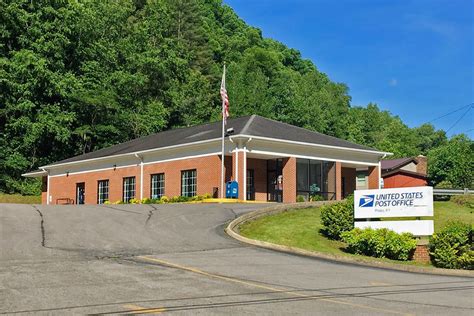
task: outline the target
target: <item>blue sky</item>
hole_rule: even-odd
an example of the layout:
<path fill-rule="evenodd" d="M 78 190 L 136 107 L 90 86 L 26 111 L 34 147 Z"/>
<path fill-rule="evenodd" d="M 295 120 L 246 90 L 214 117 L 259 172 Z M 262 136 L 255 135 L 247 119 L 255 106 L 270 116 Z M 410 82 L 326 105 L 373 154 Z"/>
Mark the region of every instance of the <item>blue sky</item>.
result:
<path fill-rule="evenodd" d="M 325 72 L 334 81 L 346 83 L 350 89 L 353 105 L 365 105 L 372 102 L 400 117 L 411 127 L 417 126 L 474 102 L 474 0 L 336 0 L 224 0 L 247 24 L 260 28 L 264 36 L 278 40 L 290 47 L 300 50 L 304 58 L 312 60 L 321 72 Z M 447 133 L 451 135 L 464 132 L 472 138 L 474 134 L 474 107 Z M 469 107 L 432 122 L 437 128 L 448 129 L 465 113 Z"/>

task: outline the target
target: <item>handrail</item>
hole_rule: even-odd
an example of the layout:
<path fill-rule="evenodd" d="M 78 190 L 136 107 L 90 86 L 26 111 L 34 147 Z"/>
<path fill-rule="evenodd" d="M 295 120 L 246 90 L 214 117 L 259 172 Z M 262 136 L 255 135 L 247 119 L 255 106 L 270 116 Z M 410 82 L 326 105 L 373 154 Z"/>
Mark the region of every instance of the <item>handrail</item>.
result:
<path fill-rule="evenodd" d="M 474 190 L 471 190 L 467 188 L 463 189 L 448 189 L 438 188 L 434 188 L 433 190 L 433 194 L 436 195 L 459 195 L 470 194 L 474 194 Z"/>

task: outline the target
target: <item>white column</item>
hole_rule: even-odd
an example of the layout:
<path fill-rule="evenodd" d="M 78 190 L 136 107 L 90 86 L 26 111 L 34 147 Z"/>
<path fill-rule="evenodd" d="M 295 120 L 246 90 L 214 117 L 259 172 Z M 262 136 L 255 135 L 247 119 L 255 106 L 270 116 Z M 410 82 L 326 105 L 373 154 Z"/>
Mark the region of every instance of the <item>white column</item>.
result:
<path fill-rule="evenodd" d="M 45 204 L 49 205 L 50 203 L 50 180 L 49 171 L 47 171 L 47 203 Z"/>
<path fill-rule="evenodd" d="M 378 167 L 378 187 L 379 189 L 383 188 L 381 186 L 381 178 L 382 180 L 381 173 L 381 163 L 379 160 Z"/>
<path fill-rule="evenodd" d="M 141 168 L 140 173 L 140 200 L 143 200 L 143 174 L 144 172 L 143 168 L 144 170 L 143 158 L 140 163 L 140 170 Z"/>
<path fill-rule="evenodd" d="M 236 160 L 234 168 L 235 168 L 235 179 L 233 179 L 237 182 L 240 182 L 238 181 L 239 179 L 239 149 L 238 146 L 235 150 L 235 154 Z"/>
<path fill-rule="evenodd" d="M 247 150 L 246 146 L 244 146 L 243 155 L 243 174 L 242 185 L 243 199 L 245 202 L 246 198 L 246 180 L 247 162 Z"/>

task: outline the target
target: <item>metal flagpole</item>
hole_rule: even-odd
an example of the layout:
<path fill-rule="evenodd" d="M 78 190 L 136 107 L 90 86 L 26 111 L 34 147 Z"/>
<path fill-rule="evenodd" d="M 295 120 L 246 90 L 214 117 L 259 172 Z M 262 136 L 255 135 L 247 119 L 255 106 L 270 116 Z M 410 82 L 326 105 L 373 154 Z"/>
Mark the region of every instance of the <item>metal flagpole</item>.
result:
<path fill-rule="evenodd" d="M 225 114 L 225 99 L 226 98 L 222 97 L 222 137 L 221 146 L 222 151 L 221 168 L 221 198 L 224 198 L 225 196 L 224 192 L 225 190 L 224 168 L 225 152 L 225 119 L 226 121 Z M 221 85 L 221 91 L 224 86 L 224 90 L 225 88 L 225 62 L 224 64 L 223 75 Z"/>

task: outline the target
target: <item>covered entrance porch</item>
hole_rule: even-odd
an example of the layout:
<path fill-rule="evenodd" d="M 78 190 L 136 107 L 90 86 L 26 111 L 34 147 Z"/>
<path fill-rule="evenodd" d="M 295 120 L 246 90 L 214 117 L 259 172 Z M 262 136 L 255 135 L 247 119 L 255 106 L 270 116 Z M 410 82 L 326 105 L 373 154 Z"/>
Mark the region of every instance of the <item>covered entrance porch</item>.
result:
<path fill-rule="evenodd" d="M 340 200 L 353 193 L 357 185 L 357 171 L 362 169 L 367 170 L 367 188 L 379 188 L 379 161 L 367 162 L 340 160 L 329 157 L 324 157 L 322 151 L 316 156 L 303 155 L 298 151 L 288 154 L 277 151 L 264 151 L 259 149 L 263 146 L 258 141 L 248 140 L 245 141 L 233 141 L 234 147 L 226 158 L 226 178 L 236 180 L 239 184 L 239 199 L 246 200 L 281 202 L 292 203 L 302 199 L 306 201 L 313 200 Z M 284 146 L 287 151 L 292 146 Z"/>

